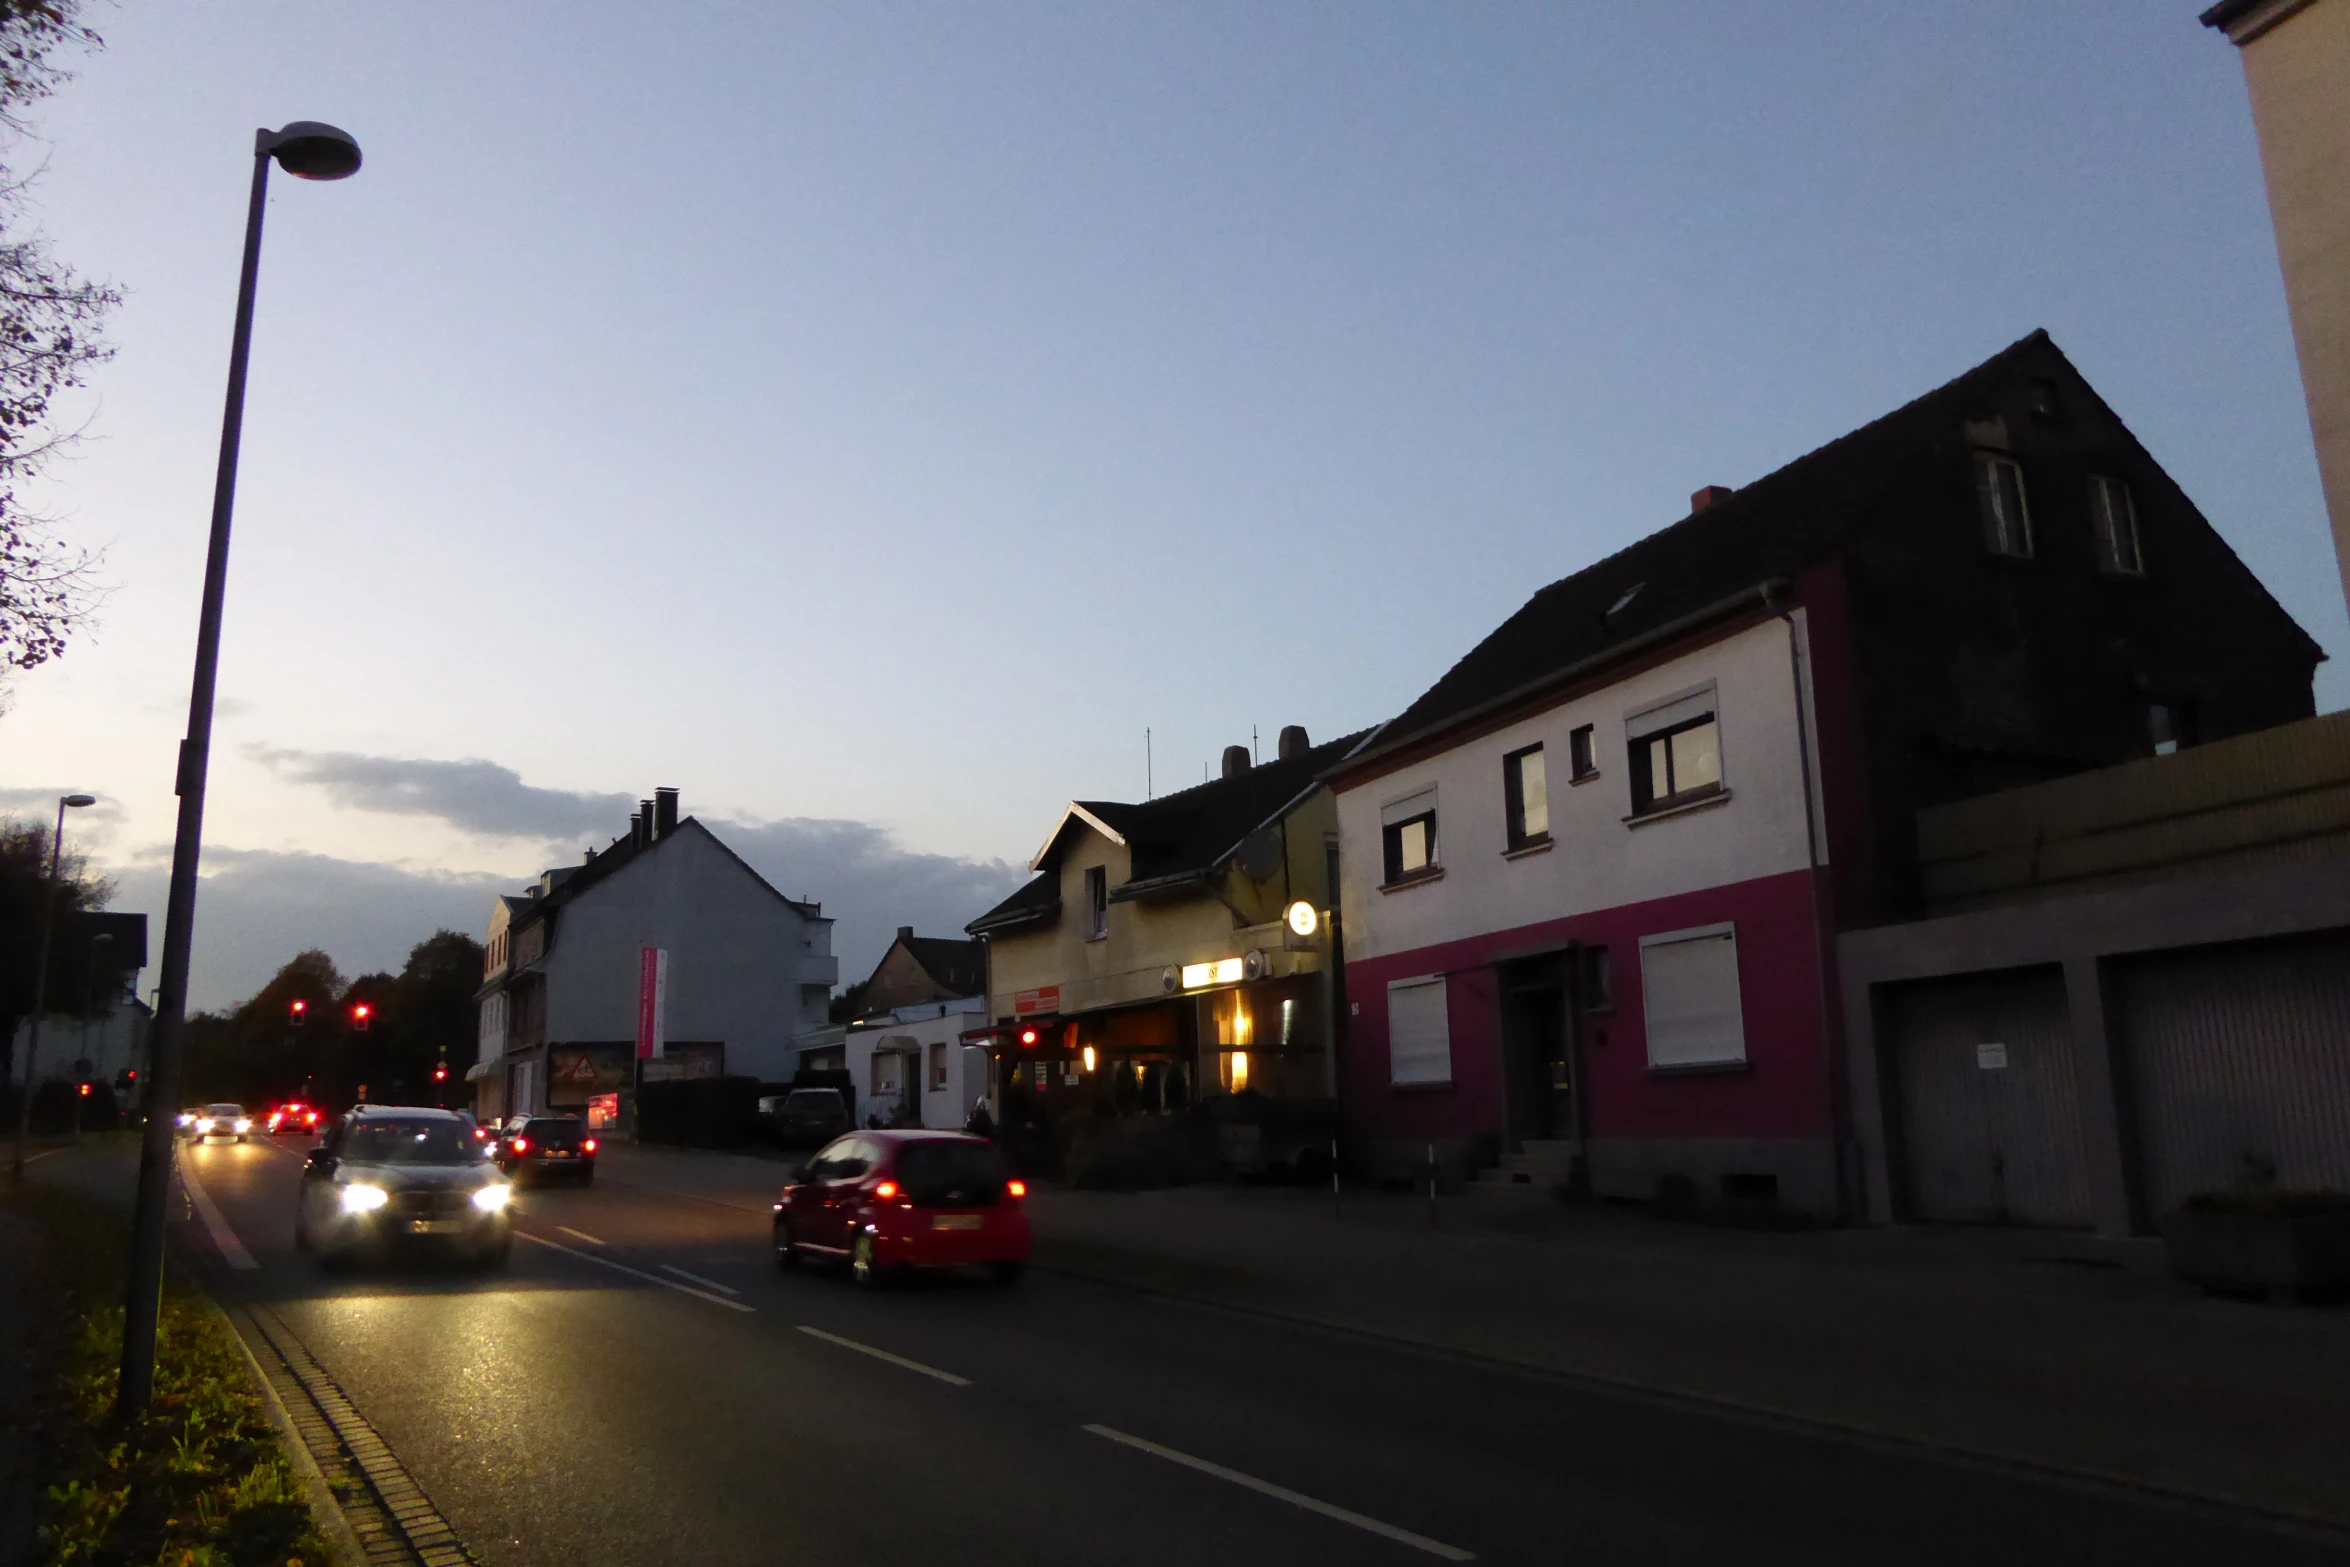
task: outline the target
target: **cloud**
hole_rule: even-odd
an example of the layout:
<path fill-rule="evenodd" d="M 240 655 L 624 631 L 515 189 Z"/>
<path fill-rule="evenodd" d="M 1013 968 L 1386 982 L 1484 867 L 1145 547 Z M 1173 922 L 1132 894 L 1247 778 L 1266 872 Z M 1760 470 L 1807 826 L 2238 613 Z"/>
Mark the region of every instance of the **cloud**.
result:
<path fill-rule="evenodd" d="M 189 1003 L 193 1009 L 218 1010 L 249 998 L 294 954 L 313 945 L 329 952 L 346 975 L 378 970 L 397 972 L 412 946 L 444 927 L 481 935 L 497 892 L 515 890 L 513 879 L 479 873 L 453 873 L 320 855 L 207 847 L 198 896 Z M 169 865 L 143 862 L 121 870 L 112 910 L 148 914 L 150 950 L 160 953 Z M 151 968 L 143 984 L 152 986 L 156 973 Z"/>
<path fill-rule="evenodd" d="M 605 839 L 619 835 L 638 801 L 626 795 L 561 790 L 525 785 L 516 771 L 481 758 L 452 761 L 372 756 L 346 752 L 317 752 L 253 745 L 247 754 L 290 781 L 317 787 L 335 804 L 382 813 L 431 817 L 472 833 L 543 841 Z"/>

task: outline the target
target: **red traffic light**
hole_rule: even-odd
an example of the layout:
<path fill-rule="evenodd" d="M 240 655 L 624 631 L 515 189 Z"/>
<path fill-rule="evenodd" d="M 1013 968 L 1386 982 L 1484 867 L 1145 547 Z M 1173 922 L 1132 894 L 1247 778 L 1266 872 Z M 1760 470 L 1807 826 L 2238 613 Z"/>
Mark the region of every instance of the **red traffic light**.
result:
<path fill-rule="evenodd" d="M 81 1096 L 86 1097 L 90 1096 L 92 1092 L 92 1086 L 89 1082 L 84 1082 L 79 1085 L 79 1091 Z"/>
<path fill-rule="evenodd" d="M 349 1012 L 351 1027 L 356 1031 L 364 1031 L 368 1029 L 372 1014 L 372 1006 L 364 1001 L 352 1004 Z"/>
<path fill-rule="evenodd" d="M 1019 1038 L 1020 1045 L 1025 1048 L 1032 1048 L 1038 1043 L 1039 1037 L 1038 1031 L 1033 1028 L 1022 1029 Z"/>
<path fill-rule="evenodd" d="M 289 1009 L 292 1016 L 299 1018 L 306 1014 L 307 1008 L 307 1000 L 295 999 L 290 1002 Z"/>
<path fill-rule="evenodd" d="M 448 1075 L 448 1071 L 445 1065 L 436 1065 L 433 1075 L 436 1082 L 445 1081 Z"/>

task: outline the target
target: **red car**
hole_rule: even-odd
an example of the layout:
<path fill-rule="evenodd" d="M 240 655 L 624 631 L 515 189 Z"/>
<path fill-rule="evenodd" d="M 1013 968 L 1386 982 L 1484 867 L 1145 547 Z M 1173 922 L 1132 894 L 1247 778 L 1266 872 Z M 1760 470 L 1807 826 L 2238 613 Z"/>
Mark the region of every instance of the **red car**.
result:
<path fill-rule="evenodd" d="M 300 1101 L 288 1101 L 270 1110 L 266 1124 L 271 1135 L 276 1136 L 292 1133 L 298 1135 L 314 1134 L 318 1131 L 322 1114 L 316 1107 Z"/>
<path fill-rule="evenodd" d="M 1025 1183 L 1012 1177 L 998 1147 L 985 1140 L 951 1131 L 861 1131 L 833 1140 L 797 1171 L 774 1205 L 774 1249 L 779 1266 L 793 1266 L 806 1257 L 845 1259 L 858 1284 L 876 1286 L 915 1268 L 987 1266 L 1001 1283 L 1016 1282 L 1031 1254 Z"/>

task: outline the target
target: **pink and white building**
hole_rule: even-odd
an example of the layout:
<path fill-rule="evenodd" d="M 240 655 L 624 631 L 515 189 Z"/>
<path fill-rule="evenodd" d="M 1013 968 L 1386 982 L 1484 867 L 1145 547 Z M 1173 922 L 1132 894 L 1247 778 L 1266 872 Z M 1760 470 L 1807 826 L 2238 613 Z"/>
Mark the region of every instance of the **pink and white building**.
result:
<path fill-rule="evenodd" d="M 1345 1010 L 1341 1108 L 1362 1160 L 1381 1174 L 1416 1170 L 1431 1149 L 1454 1174 L 1580 1185 L 1599 1195 L 1765 1205 L 1827 1216 L 1864 1210 L 1833 965 L 1838 931 L 1906 917 L 1915 900 L 1915 812 L 1922 807 L 2306 716 L 2317 651 L 2043 333 L 2034 335 L 1933 393 L 1741 490 L 1700 490 L 1688 519 L 1542 591 L 1331 775 L 1339 823 Z"/>

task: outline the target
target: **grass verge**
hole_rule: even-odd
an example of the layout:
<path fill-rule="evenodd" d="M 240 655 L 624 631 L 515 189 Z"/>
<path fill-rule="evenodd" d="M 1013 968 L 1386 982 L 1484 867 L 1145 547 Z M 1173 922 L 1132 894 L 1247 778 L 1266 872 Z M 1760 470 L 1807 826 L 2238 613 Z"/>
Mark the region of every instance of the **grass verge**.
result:
<path fill-rule="evenodd" d="M 161 1315 L 155 1394 L 147 1417 L 127 1428 L 113 1421 L 129 1228 L 123 1214 L 82 1197 L 34 1184 L 12 1198 L 28 1250 L 26 1281 L 43 1362 L 57 1369 L 50 1386 L 37 1390 L 45 1489 L 39 1520 L 41 1559 L 55 1567 L 315 1567 L 333 1560 L 313 1526 L 303 1479 L 282 1449 L 234 1333 L 176 1268 L 168 1269 Z"/>

